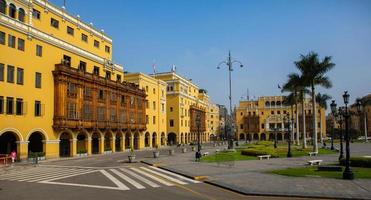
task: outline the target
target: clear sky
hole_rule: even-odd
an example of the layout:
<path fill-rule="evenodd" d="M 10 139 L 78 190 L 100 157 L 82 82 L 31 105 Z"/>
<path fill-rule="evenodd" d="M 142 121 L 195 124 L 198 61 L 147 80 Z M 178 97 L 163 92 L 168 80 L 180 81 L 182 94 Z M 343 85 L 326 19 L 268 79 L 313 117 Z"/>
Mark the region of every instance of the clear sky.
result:
<path fill-rule="evenodd" d="M 227 58 L 228 50 L 232 51 L 232 57 L 244 63 L 245 67 L 241 69 L 237 64 L 232 74 L 232 94 L 235 105 L 249 90 L 249 96 L 280 95 L 277 85 L 285 82 L 289 73 L 296 71 L 293 62 L 298 59 L 300 54 L 305 54 L 311 51 L 318 52 L 321 58 L 331 55 L 336 66 L 329 74 L 334 86 L 330 90 L 319 89 L 320 92 L 326 92 L 335 98 L 339 105 L 344 90 L 349 90 L 352 102 L 356 97 L 371 93 L 371 0 L 365 0 L 279 0 L 163 0 L 66 0 L 67 11 L 74 15 L 79 14 L 84 22 L 93 22 L 95 27 L 102 29 L 113 38 L 113 49 L 114 61 L 124 66 L 125 71 L 152 73 L 152 63 L 156 63 L 158 72 L 169 71 L 174 63 L 177 67 L 177 72 L 186 77 L 191 79 L 202 88 L 206 88 L 213 102 L 228 105 L 228 79 L 227 68 L 216 69 L 217 64 Z M 63 6 L 63 0 L 49 0 L 56 5 Z"/>

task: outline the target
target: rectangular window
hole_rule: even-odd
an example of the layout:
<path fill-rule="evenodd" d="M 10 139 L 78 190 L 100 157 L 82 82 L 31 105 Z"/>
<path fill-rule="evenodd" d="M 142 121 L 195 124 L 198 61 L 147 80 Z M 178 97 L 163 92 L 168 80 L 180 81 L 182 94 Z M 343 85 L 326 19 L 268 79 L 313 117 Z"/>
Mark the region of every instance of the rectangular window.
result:
<path fill-rule="evenodd" d="M 15 69 L 14 71 L 14 66 L 12 66 L 8 65 L 7 68 L 7 82 L 10 83 L 14 83 L 14 73 Z"/>
<path fill-rule="evenodd" d="M 86 71 L 86 62 L 80 61 L 79 67 L 79 71 L 87 72 Z"/>
<path fill-rule="evenodd" d="M 91 120 L 93 115 L 92 110 L 92 106 L 89 104 L 84 104 L 83 109 L 83 116 L 85 120 Z"/>
<path fill-rule="evenodd" d="M 5 33 L 1 31 L 0 32 L 0 44 L 5 45 Z"/>
<path fill-rule="evenodd" d="M 100 107 L 102 106 L 98 107 L 97 106 L 98 121 L 104 121 L 105 119 L 105 107 Z"/>
<path fill-rule="evenodd" d="M 110 53 L 110 47 L 109 46 L 105 46 L 105 51 L 106 53 Z"/>
<path fill-rule="evenodd" d="M 0 96 L 0 114 L 3 114 L 4 112 L 4 97 L 2 96 Z"/>
<path fill-rule="evenodd" d="M 25 49 L 25 40 L 24 40 L 20 38 L 18 38 L 18 50 L 24 51 Z"/>
<path fill-rule="evenodd" d="M 103 90 L 99 90 L 98 97 L 98 99 L 103 100 L 104 100 L 104 91 Z"/>
<path fill-rule="evenodd" d="M 99 41 L 95 40 L 94 41 L 94 47 L 99 48 L 100 44 Z"/>
<path fill-rule="evenodd" d="M 165 112 L 165 106 L 163 102 L 161 105 L 161 111 L 164 112 Z"/>
<path fill-rule="evenodd" d="M 126 122 L 126 115 L 125 110 L 120 110 L 120 122 Z"/>
<path fill-rule="evenodd" d="M 24 81 L 24 70 L 21 68 L 17 68 L 17 84 L 22 85 L 23 85 Z"/>
<path fill-rule="evenodd" d="M 87 35 L 82 33 L 81 36 L 81 40 L 85 42 L 88 42 L 88 36 Z"/>
<path fill-rule="evenodd" d="M 0 81 L 4 81 L 4 64 L 0 63 Z"/>
<path fill-rule="evenodd" d="M 156 116 L 153 116 L 153 124 L 156 124 Z"/>
<path fill-rule="evenodd" d="M 59 21 L 53 18 L 51 18 L 50 25 L 53 27 L 58 29 L 59 27 Z"/>
<path fill-rule="evenodd" d="M 93 74 L 99 76 L 99 67 L 95 66 L 94 66 L 93 70 Z"/>
<path fill-rule="evenodd" d="M 145 120 L 146 120 L 146 124 L 149 124 L 149 116 L 147 114 Z"/>
<path fill-rule="evenodd" d="M 261 127 L 263 130 L 265 125 L 263 123 L 262 125 L 261 123 Z"/>
<path fill-rule="evenodd" d="M 117 82 L 121 82 L 121 75 L 117 75 L 116 78 L 117 78 Z"/>
<path fill-rule="evenodd" d="M 8 47 L 15 48 L 16 39 L 15 36 L 9 35 L 8 36 Z"/>
<path fill-rule="evenodd" d="M 41 15 L 40 11 L 39 11 L 35 9 L 33 9 L 32 14 L 33 18 L 36 19 L 40 20 L 41 16 Z"/>
<path fill-rule="evenodd" d="M 68 83 L 67 91 L 67 95 L 70 97 L 76 97 L 77 95 L 77 89 L 76 84 L 72 83 Z"/>
<path fill-rule="evenodd" d="M 153 109 L 156 110 L 156 103 L 157 102 L 153 101 Z"/>
<path fill-rule="evenodd" d="M 16 101 L 16 115 L 22 115 L 23 113 L 23 99 L 19 98 L 17 98 Z"/>
<path fill-rule="evenodd" d="M 71 65 L 71 57 L 66 55 L 63 55 L 63 61 L 64 65 L 68 66 L 69 68 Z"/>
<path fill-rule="evenodd" d="M 68 103 L 67 106 L 67 115 L 68 119 L 77 119 L 76 104 L 77 103 Z"/>
<path fill-rule="evenodd" d="M 170 127 L 174 127 L 174 120 L 171 119 L 169 122 L 170 122 Z"/>
<path fill-rule="evenodd" d="M 111 108 L 110 114 L 110 118 L 111 122 L 115 122 L 116 120 L 116 109 L 115 108 Z"/>
<path fill-rule="evenodd" d="M 110 81 L 111 77 L 111 72 L 107 71 L 106 72 L 106 79 L 109 79 Z"/>
<path fill-rule="evenodd" d="M 240 128 L 242 131 L 243 127 L 243 124 L 240 124 Z"/>
<path fill-rule="evenodd" d="M 71 27 L 67 26 L 67 34 L 68 34 L 72 36 L 74 35 L 74 29 Z"/>
<path fill-rule="evenodd" d="M 12 97 L 7 97 L 7 101 L 6 106 L 7 106 L 6 110 L 6 114 L 13 114 L 14 112 L 14 98 Z"/>
<path fill-rule="evenodd" d="M 34 107 L 35 111 L 34 109 L 35 113 L 34 111 L 35 116 L 41 116 L 41 102 L 39 101 L 35 101 L 35 109 Z"/>
<path fill-rule="evenodd" d="M 36 56 L 42 57 L 42 46 L 40 45 L 36 45 Z"/>
<path fill-rule="evenodd" d="M 42 74 L 38 72 L 36 72 L 35 75 L 35 88 L 41 88 L 42 83 L 41 78 L 42 78 Z"/>

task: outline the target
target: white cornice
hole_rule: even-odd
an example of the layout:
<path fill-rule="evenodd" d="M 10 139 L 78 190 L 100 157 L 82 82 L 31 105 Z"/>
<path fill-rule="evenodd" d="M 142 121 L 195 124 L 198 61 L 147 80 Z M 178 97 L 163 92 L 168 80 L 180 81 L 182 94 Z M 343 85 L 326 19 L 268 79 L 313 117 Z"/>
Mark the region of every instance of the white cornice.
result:
<path fill-rule="evenodd" d="M 100 32 L 91 26 L 81 21 L 79 18 L 75 17 L 74 17 L 69 14 L 64 10 L 57 7 L 44 0 L 33 0 L 33 3 L 35 3 L 41 7 L 43 7 L 48 9 L 48 11 L 50 11 L 64 19 L 74 24 L 78 27 L 85 29 L 87 32 L 92 33 L 98 37 L 112 44 L 112 39 L 110 38 L 105 34 L 101 32 Z M 29 2 L 31 1 L 29 0 L 28 0 Z"/>

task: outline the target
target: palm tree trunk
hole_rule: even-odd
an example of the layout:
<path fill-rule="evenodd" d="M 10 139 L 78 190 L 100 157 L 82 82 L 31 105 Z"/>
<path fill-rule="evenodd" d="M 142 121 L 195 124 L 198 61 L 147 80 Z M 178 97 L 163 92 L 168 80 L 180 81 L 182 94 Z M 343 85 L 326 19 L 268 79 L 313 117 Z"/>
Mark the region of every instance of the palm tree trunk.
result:
<path fill-rule="evenodd" d="M 313 152 L 318 152 L 318 148 L 317 133 L 317 121 L 316 116 L 317 112 L 316 108 L 315 93 L 315 88 L 313 82 L 311 86 L 312 94 L 312 103 L 313 119 L 313 148 Z"/>
<path fill-rule="evenodd" d="M 302 113 L 303 129 L 303 147 L 304 149 L 307 148 L 306 137 L 306 131 L 305 116 L 305 108 L 304 101 L 305 95 L 303 90 L 302 92 L 302 100 L 301 98 L 302 104 Z"/>
<path fill-rule="evenodd" d="M 295 103 L 296 117 L 296 141 L 297 145 L 300 145 L 299 130 L 299 116 L 298 109 L 298 105 L 299 104 Z"/>
<path fill-rule="evenodd" d="M 294 128 L 293 124 L 291 124 L 291 131 L 290 129 L 291 133 L 290 138 L 290 142 L 293 143 L 295 142 L 294 137 Z M 293 104 L 291 104 L 291 112 L 290 119 L 289 118 L 290 123 L 293 123 L 293 121 L 291 119 L 293 119 Z"/>

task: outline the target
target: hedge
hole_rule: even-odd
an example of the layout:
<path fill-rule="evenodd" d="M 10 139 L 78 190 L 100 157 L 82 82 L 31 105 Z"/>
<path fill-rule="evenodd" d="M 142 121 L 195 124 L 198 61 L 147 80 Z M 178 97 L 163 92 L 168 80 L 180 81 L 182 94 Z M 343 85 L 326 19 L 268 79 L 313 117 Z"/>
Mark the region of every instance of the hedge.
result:
<path fill-rule="evenodd" d="M 46 156 L 45 155 L 45 152 L 32 152 L 30 151 L 28 155 L 29 158 L 42 157 Z"/>
<path fill-rule="evenodd" d="M 252 156 L 268 155 L 272 155 L 270 156 L 274 158 L 280 157 L 275 153 L 271 152 L 262 150 L 254 149 L 245 149 L 241 151 L 241 155 Z"/>
<path fill-rule="evenodd" d="M 361 157 L 351 157 L 350 160 L 350 166 L 355 167 L 360 167 L 371 168 L 371 158 Z M 340 165 L 345 165 L 345 159 L 342 159 L 339 161 Z"/>

